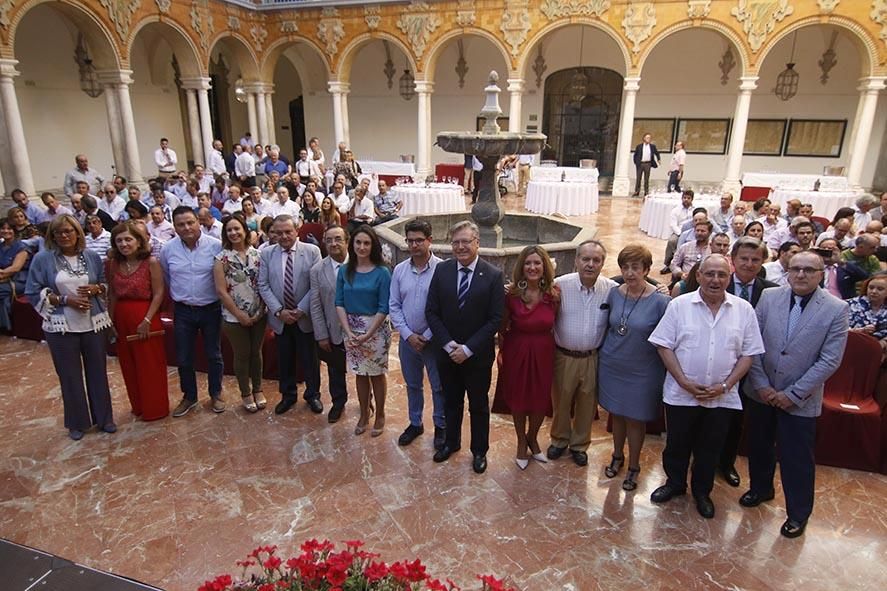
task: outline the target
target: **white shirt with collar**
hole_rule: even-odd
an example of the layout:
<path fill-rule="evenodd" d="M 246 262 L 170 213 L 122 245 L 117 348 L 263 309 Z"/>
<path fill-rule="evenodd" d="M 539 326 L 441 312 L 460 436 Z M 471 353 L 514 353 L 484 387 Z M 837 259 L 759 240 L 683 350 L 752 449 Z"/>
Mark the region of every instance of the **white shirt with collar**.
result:
<path fill-rule="evenodd" d="M 175 172 L 177 163 L 177 156 L 175 151 L 169 148 L 165 149 L 161 148 L 157 148 L 154 154 L 155 164 L 160 172 L 169 173 Z"/>
<path fill-rule="evenodd" d="M 767 280 L 775 283 L 780 286 L 788 286 L 788 274 L 787 270 L 783 268 L 782 264 L 778 260 L 766 263 L 763 266 L 766 272 L 766 278 Z"/>
<path fill-rule="evenodd" d="M 689 220 L 692 216 L 693 207 L 692 204 L 688 207 L 683 207 L 683 204 L 679 204 L 673 208 L 670 213 L 670 226 L 672 233 L 680 236 L 682 232 L 682 227 L 685 222 Z"/>
<path fill-rule="evenodd" d="M 232 214 L 236 212 L 242 211 L 242 199 L 233 200 L 229 198 L 223 203 L 222 212 L 225 213 Z"/>
<path fill-rule="evenodd" d="M 107 198 L 103 197 L 99 200 L 98 205 L 99 209 L 105 211 L 113 220 L 117 221 L 120 217 L 120 216 L 124 211 L 127 201 L 117 194 L 111 202 L 108 202 Z"/>
<path fill-rule="evenodd" d="M 652 159 L 650 144 L 646 143 L 642 143 L 642 149 L 641 162 L 650 162 Z"/>
<path fill-rule="evenodd" d="M 239 179 L 239 177 L 246 177 L 248 178 L 256 176 L 256 165 L 255 160 L 249 152 L 242 152 L 235 160 L 235 173 Z"/>
<path fill-rule="evenodd" d="M 331 193 L 329 196 L 333 199 L 335 206 L 339 212 L 343 214 L 347 214 L 351 207 L 351 201 L 348 196 L 347 193 L 343 191 L 343 193 L 336 195 L 335 193 Z"/>
<path fill-rule="evenodd" d="M 221 175 L 227 172 L 223 155 L 219 150 L 213 149 L 210 153 L 207 165 L 208 169 L 215 175 Z"/>
<path fill-rule="evenodd" d="M 263 215 L 267 215 L 275 218 L 279 215 L 286 214 L 294 217 L 295 219 L 299 214 L 299 207 L 294 201 L 288 200 L 281 204 L 278 199 L 267 206 L 267 212 L 263 212 Z"/>
<path fill-rule="evenodd" d="M 361 200 L 355 199 L 353 203 L 353 218 L 360 218 L 368 220 L 366 221 L 371 221 L 375 218 L 373 201 L 368 196 L 364 196 Z"/>
<path fill-rule="evenodd" d="M 150 235 L 163 242 L 170 240 L 176 236 L 173 225 L 168 221 L 164 219 L 160 224 L 155 224 L 152 220 L 146 224 Z"/>
<path fill-rule="evenodd" d="M 574 272 L 560 277 L 555 280 L 561 291 L 561 300 L 554 328 L 555 341 L 558 346 L 573 351 L 591 351 L 599 348 L 606 333 L 609 313 L 608 309 L 602 307 L 606 303 L 609 291 L 617 286 L 615 281 L 600 275 L 591 289 L 583 287 L 578 273 Z"/>
<path fill-rule="evenodd" d="M 200 224 L 202 234 L 210 236 L 219 240 L 221 240 L 221 234 L 223 225 L 219 220 L 214 220 L 211 228 L 207 228 L 204 224 Z"/>

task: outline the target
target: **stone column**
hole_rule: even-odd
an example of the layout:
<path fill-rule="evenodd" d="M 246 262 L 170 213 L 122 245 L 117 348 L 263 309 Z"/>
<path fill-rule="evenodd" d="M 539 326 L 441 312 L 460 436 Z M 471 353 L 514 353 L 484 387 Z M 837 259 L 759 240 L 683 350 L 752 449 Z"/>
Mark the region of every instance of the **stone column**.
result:
<path fill-rule="evenodd" d="M 522 95 L 525 85 L 524 80 L 519 78 L 508 78 L 508 90 L 510 94 L 509 119 L 508 131 L 514 133 L 520 133 L 522 128 Z"/>
<path fill-rule="evenodd" d="M 99 81 L 105 83 L 105 92 L 116 94 L 117 119 L 110 121 L 112 125 L 119 126 L 119 139 L 122 149 L 123 161 L 117 163 L 117 173 L 126 177 L 129 183 L 139 185 L 144 184 L 141 172 L 139 149 L 129 88 L 133 81 L 131 70 L 115 70 L 98 72 Z"/>
<path fill-rule="evenodd" d="M 204 151 L 201 142 L 201 136 L 199 114 L 196 89 L 190 88 L 185 88 L 188 116 L 190 141 L 193 161 L 195 165 L 199 164 L 205 166 L 205 162 Z"/>
<path fill-rule="evenodd" d="M 345 91 L 341 96 L 343 123 L 343 139 L 347 147 L 351 147 L 350 138 L 350 119 L 348 101 L 349 92 Z"/>
<path fill-rule="evenodd" d="M 204 160 L 208 160 L 208 156 L 212 150 L 213 136 L 211 114 L 208 95 L 208 91 L 211 87 L 211 79 L 208 77 L 185 78 L 181 80 L 183 88 L 196 90 L 198 108 L 200 123 L 199 127 L 202 146 L 204 156 Z"/>
<path fill-rule="evenodd" d="M 328 83 L 328 91 L 332 94 L 333 104 L 333 113 L 335 140 L 335 144 L 345 141 L 345 119 L 344 104 L 346 99 L 342 98 L 349 90 L 350 84 L 336 80 L 330 80 Z"/>
<path fill-rule="evenodd" d="M 417 175 L 421 180 L 433 172 L 431 160 L 431 147 L 432 143 L 431 132 L 431 96 L 435 82 L 426 80 L 416 80 L 415 85 L 418 101 L 418 130 L 416 162 Z"/>
<path fill-rule="evenodd" d="M 849 163 L 847 167 L 847 175 L 850 185 L 857 189 L 861 189 L 861 176 L 866 157 L 875 150 L 870 149 L 869 142 L 876 112 L 879 91 L 885 88 L 885 77 L 870 77 L 861 79 L 860 90 L 861 94 L 857 118 L 857 129 L 850 146 Z"/>
<path fill-rule="evenodd" d="M 268 121 L 266 108 L 267 104 L 265 98 L 265 94 L 261 91 L 257 91 L 255 95 L 257 104 L 258 126 L 259 137 L 258 142 L 266 145 L 271 143 L 268 138 Z"/>
<path fill-rule="evenodd" d="M 251 92 L 247 92 L 248 126 L 251 135 L 255 144 L 259 144 L 259 136 L 257 118 L 256 95 Z"/>
<path fill-rule="evenodd" d="M 272 96 L 273 96 L 273 85 L 267 85 L 265 94 L 266 110 L 268 133 L 268 142 L 271 144 L 276 144 L 276 129 Z"/>
<path fill-rule="evenodd" d="M 10 164 L 2 168 L 5 191 L 9 194 L 16 188 L 20 188 L 31 197 L 35 190 L 21 117 L 14 84 L 14 77 L 20 74 L 16 68 L 18 61 L 13 59 L 0 59 L 0 115 L 3 119 L 3 126 L 5 132 Z"/>
<path fill-rule="evenodd" d="M 113 83 L 103 83 L 104 95 L 105 99 L 112 152 L 114 163 L 115 172 L 120 174 L 125 175 L 125 157 L 120 122 L 120 114 L 118 100 L 118 96 Z"/>
<path fill-rule="evenodd" d="M 740 180 L 742 160 L 752 93 L 757 87 L 758 76 L 744 76 L 739 79 L 741 81 L 735 109 L 723 189 L 732 193 L 736 201 L 740 198 L 741 186 Z"/>
<path fill-rule="evenodd" d="M 630 191 L 629 168 L 631 161 L 630 155 L 632 134 L 635 115 L 636 96 L 639 89 L 640 76 L 630 76 L 625 78 L 620 121 L 615 162 L 614 180 L 612 187 L 612 196 L 617 197 L 627 197 Z"/>

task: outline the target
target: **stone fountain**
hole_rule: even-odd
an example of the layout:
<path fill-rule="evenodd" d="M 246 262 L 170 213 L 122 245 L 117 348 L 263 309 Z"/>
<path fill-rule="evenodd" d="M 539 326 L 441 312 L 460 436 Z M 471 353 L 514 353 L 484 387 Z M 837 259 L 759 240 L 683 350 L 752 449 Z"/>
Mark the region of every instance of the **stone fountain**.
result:
<path fill-rule="evenodd" d="M 468 217 L 478 225 L 480 232 L 480 254 L 484 259 L 502 269 L 508 275 L 521 250 L 529 244 L 541 244 L 555 261 L 558 275 L 571 272 L 576 247 L 583 241 L 595 237 L 594 228 L 572 224 L 556 217 L 525 213 L 506 213 L 497 184 L 497 164 L 503 155 L 539 154 L 547 139 L 544 134 L 502 132 L 496 120 L 503 115 L 497 98 L 501 91 L 497 84 L 499 77 L 496 71 L 492 71 L 485 89 L 486 101 L 479 115 L 486 120 L 481 132 L 440 132 L 437 137 L 437 145 L 447 152 L 476 156 L 483 165 L 478 190 L 478 198 L 469 215 L 464 212 L 417 216 L 431 223 L 435 240 L 432 250 L 440 256 L 451 257 L 451 248 L 445 239 L 449 226 Z M 403 226 L 416 216 L 394 220 L 377 227 L 384 249 L 394 265 L 409 257 L 404 241 Z"/>

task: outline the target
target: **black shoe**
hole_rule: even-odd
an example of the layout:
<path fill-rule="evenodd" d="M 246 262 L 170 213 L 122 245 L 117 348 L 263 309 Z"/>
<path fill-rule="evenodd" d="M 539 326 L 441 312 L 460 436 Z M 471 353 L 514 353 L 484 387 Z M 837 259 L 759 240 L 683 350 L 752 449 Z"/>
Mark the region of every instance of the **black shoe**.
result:
<path fill-rule="evenodd" d="M 295 405 L 295 399 L 282 399 L 275 407 L 275 414 L 279 415 L 284 413 L 288 411 L 291 407 Z"/>
<path fill-rule="evenodd" d="M 741 483 L 741 479 L 739 475 L 734 466 L 730 466 L 729 468 L 721 471 L 721 473 L 726 483 L 732 487 L 738 487 Z"/>
<path fill-rule="evenodd" d="M 632 197 L 639 197 L 639 193 L 638 192 L 634 192 L 632 195 Z"/>
<path fill-rule="evenodd" d="M 780 532 L 784 537 L 791 538 L 796 538 L 804 534 L 807 522 L 805 521 L 801 522 L 795 521 L 791 519 L 787 519 L 782 526 Z"/>
<path fill-rule="evenodd" d="M 582 467 L 587 466 L 588 462 L 588 457 L 586 452 L 574 450 L 570 450 L 571 455 L 573 460 L 578 466 Z"/>
<path fill-rule="evenodd" d="M 340 419 L 344 409 L 344 406 L 337 406 L 333 405 L 328 414 L 328 422 L 332 424 L 337 422 Z"/>
<path fill-rule="evenodd" d="M 695 498 L 697 511 L 703 518 L 710 519 L 714 517 L 715 513 L 715 508 L 713 502 L 709 496 L 705 495 L 706 496 L 700 496 Z"/>
<path fill-rule="evenodd" d="M 550 445 L 547 450 L 546 454 L 547 458 L 551 460 L 555 460 L 561 457 L 567 448 L 565 447 L 558 447 L 554 445 Z"/>
<path fill-rule="evenodd" d="M 773 490 L 772 490 L 765 494 L 760 494 L 752 490 L 749 490 L 740 497 L 739 502 L 741 506 L 750 508 L 755 507 L 764 502 L 774 499 L 775 494 Z"/>
<path fill-rule="evenodd" d="M 485 472 L 487 468 L 487 463 L 485 455 L 474 455 L 472 467 L 473 467 L 474 472 L 480 474 Z"/>
<path fill-rule="evenodd" d="M 670 267 L 666 265 L 661 268 L 659 272 L 661 274 L 667 274 L 671 272 L 671 271 Z"/>
<path fill-rule="evenodd" d="M 321 414 L 323 411 L 323 405 L 319 398 L 311 398 L 306 401 L 308 406 L 313 413 L 317 414 Z"/>
<path fill-rule="evenodd" d="M 445 445 L 440 448 L 442 449 L 437 450 L 433 456 L 433 461 L 437 463 L 445 462 L 455 452 L 459 451 L 460 447 L 451 448 Z"/>
<path fill-rule="evenodd" d="M 686 494 L 684 490 L 679 491 L 673 488 L 669 485 L 665 484 L 653 491 L 650 498 L 652 503 L 664 503 L 675 497 Z"/>
<path fill-rule="evenodd" d="M 420 435 L 424 434 L 424 429 L 423 425 L 417 426 L 410 424 L 400 436 L 398 440 L 398 445 L 403 446 L 408 445 Z"/>
<path fill-rule="evenodd" d="M 439 450 L 445 445 L 446 437 L 446 429 L 443 427 L 435 427 L 434 432 L 434 449 Z"/>

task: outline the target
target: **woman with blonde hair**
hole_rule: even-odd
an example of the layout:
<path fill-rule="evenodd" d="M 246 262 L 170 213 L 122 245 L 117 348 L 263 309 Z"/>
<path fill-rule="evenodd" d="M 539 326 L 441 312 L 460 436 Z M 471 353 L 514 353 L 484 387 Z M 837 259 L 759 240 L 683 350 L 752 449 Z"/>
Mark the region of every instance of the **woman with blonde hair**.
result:
<path fill-rule="evenodd" d="M 553 331 L 560 298 L 559 290 L 554 283 L 554 269 L 548 254 L 541 246 L 533 245 L 524 248 L 514 266 L 511 283 L 507 287 L 505 310 L 499 336 L 502 364 L 498 375 L 497 395 L 505 404 L 512 415 L 517 439 L 516 465 L 523 471 L 528 467 L 530 457 L 540 462 L 547 462 L 537 438 L 544 417 L 552 412 L 551 390 L 553 381 L 555 344 Z"/>

